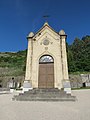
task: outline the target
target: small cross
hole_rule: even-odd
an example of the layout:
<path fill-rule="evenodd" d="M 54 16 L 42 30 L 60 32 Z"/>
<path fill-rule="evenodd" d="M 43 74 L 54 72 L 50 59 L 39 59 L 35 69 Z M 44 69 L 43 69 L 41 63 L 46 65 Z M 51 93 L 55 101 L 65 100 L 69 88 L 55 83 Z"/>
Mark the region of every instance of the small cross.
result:
<path fill-rule="evenodd" d="M 51 15 L 44 15 L 43 18 L 45 18 L 46 22 L 50 16 Z"/>

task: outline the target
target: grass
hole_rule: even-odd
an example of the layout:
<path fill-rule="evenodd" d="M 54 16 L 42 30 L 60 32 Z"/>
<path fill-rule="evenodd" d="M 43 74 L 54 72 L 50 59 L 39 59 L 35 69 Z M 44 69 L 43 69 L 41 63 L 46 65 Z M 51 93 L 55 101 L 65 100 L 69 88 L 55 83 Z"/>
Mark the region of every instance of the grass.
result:
<path fill-rule="evenodd" d="M 77 71 L 78 72 L 70 72 L 69 74 L 77 75 L 84 74 L 90 74 L 90 72 L 84 71 L 85 72 L 81 72 Z"/>
<path fill-rule="evenodd" d="M 90 87 L 82 87 L 80 88 L 71 88 L 71 90 L 79 90 L 86 89 L 90 89 Z"/>

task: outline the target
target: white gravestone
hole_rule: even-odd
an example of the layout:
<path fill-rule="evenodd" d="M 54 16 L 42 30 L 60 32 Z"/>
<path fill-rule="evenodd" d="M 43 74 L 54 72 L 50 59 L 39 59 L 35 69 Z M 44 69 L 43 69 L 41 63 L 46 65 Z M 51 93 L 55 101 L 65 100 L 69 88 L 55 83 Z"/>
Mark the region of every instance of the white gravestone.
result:
<path fill-rule="evenodd" d="M 32 87 L 29 81 L 25 80 L 23 84 L 23 92 L 28 91 L 32 89 Z"/>
<path fill-rule="evenodd" d="M 67 94 L 71 94 L 71 86 L 69 81 L 64 81 L 63 86 L 64 86 L 64 90 L 66 93 Z"/>

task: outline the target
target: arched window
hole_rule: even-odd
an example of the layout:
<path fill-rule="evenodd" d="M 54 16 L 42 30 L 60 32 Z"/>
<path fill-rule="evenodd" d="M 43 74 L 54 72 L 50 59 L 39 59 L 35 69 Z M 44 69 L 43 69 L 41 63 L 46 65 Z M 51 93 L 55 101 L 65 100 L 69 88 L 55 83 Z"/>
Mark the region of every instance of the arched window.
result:
<path fill-rule="evenodd" d="M 52 56 L 48 55 L 46 55 L 42 56 L 39 60 L 39 63 L 53 63 L 54 62 L 54 58 L 53 60 Z"/>

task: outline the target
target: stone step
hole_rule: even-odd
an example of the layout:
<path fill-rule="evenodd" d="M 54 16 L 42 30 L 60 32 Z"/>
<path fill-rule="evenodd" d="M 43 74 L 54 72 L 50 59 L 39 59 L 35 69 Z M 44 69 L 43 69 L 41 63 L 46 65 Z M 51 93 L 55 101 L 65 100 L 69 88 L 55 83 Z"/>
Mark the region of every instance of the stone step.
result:
<path fill-rule="evenodd" d="M 68 95 L 65 93 L 29 93 L 31 94 L 27 93 L 29 94 L 26 93 L 24 94 L 19 94 L 19 96 L 42 96 L 40 97 L 47 96 L 54 96 L 52 97 L 57 96 L 59 97 L 60 96 L 69 96 L 69 93 Z"/>
<path fill-rule="evenodd" d="M 37 92 L 41 93 L 44 92 L 42 93 L 47 92 L 60 92 L 60 90 L 56 89 L 34 89 L 30 90 L 24 93 L 36 93 L 34 92 L 39 93 Z"/>
<path fill-rule="evenodd" d="M 63 97 L 57 98 L 59 97 L 53 97 L 55 98 L 52 97 L 48 98 L 50 97 L 45 98 L 47 97 L 43 98 L 45 97 L 42 98 L 38 97 L 35 98 L 31 97 L 33 98 L 25 97 L 18 97 L 15 99 L 12 100 L 23 101 L 76 101 L 76 98 L 74 97 Z"/>
<path fill-rule="evenodd" d="M 49 95 L 66 95 L 66 93 L 62 91 L 63 92 L 32 92 L 24 93 L 24 95 L 39 95 L 37 94 L 42 95 L 44 94 Z M 20 95 L 23 95 L 23 93 L 20 93 Z"/>
<path fill-rule="evenodd" d="M 57 95 L 59 96 L 55 95 L 57 96 L 53 95 L 48 95 L 42 94 L 44 95 L 32 95 L 26 96 L 28 95 L 20 95 L 15 97 L 24 98 L 24 97 L 31 98 L 55 98 L 58 97 L 56 98 L 67 97 L 72 97 L 67 95 L 65 96 Z"/>
<path fill-rule="evenodd" d="M 63 90 L 53 89 L 32 89 L 34 90 L 30 90 L 26 92 L 23 93 L 26 94 L 39 94 L 37 93 L 42 94 L 42 93 L 45 94 L 43 93 L 48 94 L 46 93 L 52 94 L 56 94 L 57 93 L 62 94 L 66 94 Z"/>
<path fill-rule="evenodd" d="M 28 101 L 75 101 L 76 100 L 75 97 L 70 95 L 71 94 L 66 94 L 63 90 L 53 89 L 33 89 L 31 90 L 26 92 L 22 94 L 22 93 L 17 96 L 14 96 L 13 100 Z"/>

